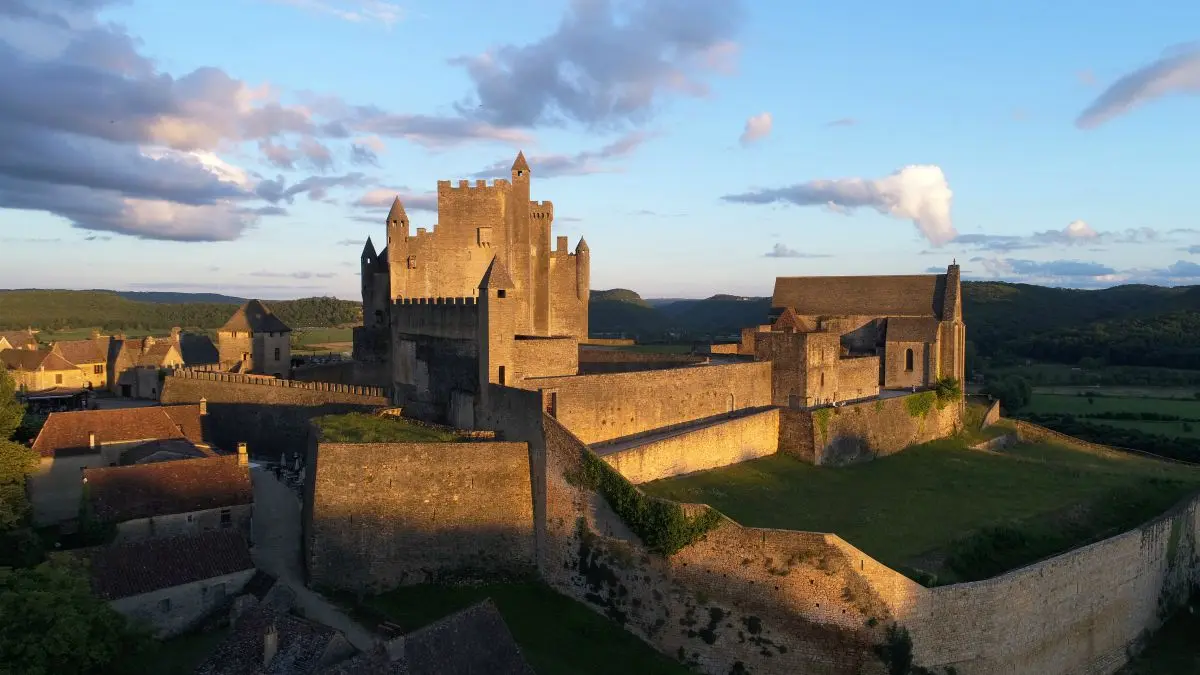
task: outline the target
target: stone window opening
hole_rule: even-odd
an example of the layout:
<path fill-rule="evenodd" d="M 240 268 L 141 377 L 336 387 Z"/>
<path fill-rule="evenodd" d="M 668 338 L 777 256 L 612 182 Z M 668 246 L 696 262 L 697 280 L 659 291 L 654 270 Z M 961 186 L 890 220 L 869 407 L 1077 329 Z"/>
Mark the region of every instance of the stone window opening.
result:
<path fill-rule="evenodd" d="M 823 371 L 821 374 L 820 372 L 820 387 L 824 388 L 825 384 L 825 375 Z"/>
<path fill-rule="evenodd" d="M 506 298 L 506 291 L 505 289 L 501 289 L 497 291 L 497 297 L 500 298 Z"/>
<path fill-rule="evenodd" d="M 498 383 L 501 385 L 505 385 L 506 375 L 506 371 L 505 366 L 502 365 L 498 367 Z"/>
<path fill-rule="evenodd" d="M 912 372 L 914 369 L 914 354 L 913 349 L 909 348 L 905 350 L 905 372 Z"/>
<path fill-rule="evenodd" d="M 281 358 L 281 352 L 280 348 L 274 348 L 274 360 L 279 361 Z"/>
<path fill-rule="evenodd" d="M 232 523 L 231 510 L 229 509 L 222 509 L 220 512 L 220 524 L 222 528 L 227 528 L 231 527 Z"/>

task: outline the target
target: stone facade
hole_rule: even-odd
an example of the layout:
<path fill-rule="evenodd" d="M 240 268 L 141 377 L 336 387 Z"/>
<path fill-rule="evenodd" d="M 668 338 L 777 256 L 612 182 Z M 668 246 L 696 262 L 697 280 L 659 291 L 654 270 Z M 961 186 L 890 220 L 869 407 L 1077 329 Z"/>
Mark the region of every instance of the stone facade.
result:
<path fill-rule="evenodd" d="M 449 181 L 438 181 L 438 226 L 432 231 L 417 227 L 414 233 L 402 204 L 397 199 L 386 219 L 388 247 L 378 253 L 369 238 L 360 257 L 365 323 L 355 331 L 355 360 L 390 372 L 395 402 L 423 407 L 425 416 L 447 418 L 451 408 L 470 411 L 489 383 L 518 387 L 525 377 L 576 373 L 578 366 L 578 343 L 588 338 L 590 252 L 582 238 L 573 252 L 568 251 L 566 236 L 550 241 L 554 211 L 552 203 L 530 201 L 531 172 L 522 154 L 517 157 L 510 180 L 452 186 Z"/>
<path fill-rule="evenodd" d="M 238 373 L 263 374 L 281 378 L 287 378 L 291 366 L 290 343 L 291 329 L 274 315 L 264 304 L 257 300 L 250 300 L 240 307 L 229 320 L 218 331 L 218 358 L 223 369 Z"/>
<path fill-rule="evenodd" d="M 307 570 L 312 584 L 357 590 L 436 581 L 461 575 L 499 576 L 526 573 L 534 568 L 534 524 L 529 451 L 526 443 L 498 442 L 358 444 L 314 443 L 310 446 L 304 515 L 304 545 Z"/>
<path fill-rule="evenodd" d="M 150 592 L 114 600 L 109 603 L 113 609 L 130 620 L 150 627 L 156 638 L 165 639 L 179 635 L 193 629 L 202 620 L 225 608 L 254 575 L 255 570 L 251 568 L 230 574 L 155 590 Z"/>
<path fill-rule="evenodd" d="M 242 504 L 222 508 L 208 509 L 184 513 L 165 513 L 146 518 L 128 520 L 117 524 L 117 532 L 115 541 L 131 541 L 156 537 L 166 537 L 198 534 L 204 532 L 227 530 L 239 531 L 249 535 L 253 513 L 253 504 Z"/>
<path fill-rule="evenodd" d="M 648 439 L 633 441 L 614 449 L 601 446 L 592 446 L 602 459 L 632 483 L 636 484 L 730 465 L 776 453 L 779 446 L 779 408 L 771 408 L 671 433 L 655 435 Z"/>

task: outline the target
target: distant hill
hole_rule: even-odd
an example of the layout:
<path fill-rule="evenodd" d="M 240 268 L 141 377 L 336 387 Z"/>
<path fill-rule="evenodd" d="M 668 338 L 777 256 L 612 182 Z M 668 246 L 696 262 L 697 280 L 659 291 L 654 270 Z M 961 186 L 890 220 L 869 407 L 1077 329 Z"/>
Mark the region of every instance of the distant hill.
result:
<path fill-rule="evenodd" d="M 17 329 L 29 326 L 45 330 L 94 327 L 110 330 L 128 329 L 161 330 L 175 326 L 197 329 L 217 328 L 226 322 L 240 301 L 226 296 L 215 296 L 226 300 L 218 302 L 165 302 L 161 296 L 155 302 L 132 299 L 113 291 L 41 290 L 0 290 L 0 329 Z M 361 303 L 330 298 L 305 298 L 296 300 L 272 301 L 266 303 L 279 318 L 292 327 L 326 327 L 361 322 Z M 186 297 L 194 297 L 201 294 L 180 294 Z"/>
<path fill-rule="evenodd" d="M 240 305 L 248 299 L 213 293 L 152 292 L 113 291 L 119 296 L 126 299 L 143 302 L 165 304 L 206 303 Z"/>
<path fill-rule="evenodd" d="M 651 305 L 641 298 L 639 294 L 632 290 L 616 288 L 618 289 L 600 290 L 594 290 L 590 292 L 590 302 L 624 302 L 647 307 Z"/>

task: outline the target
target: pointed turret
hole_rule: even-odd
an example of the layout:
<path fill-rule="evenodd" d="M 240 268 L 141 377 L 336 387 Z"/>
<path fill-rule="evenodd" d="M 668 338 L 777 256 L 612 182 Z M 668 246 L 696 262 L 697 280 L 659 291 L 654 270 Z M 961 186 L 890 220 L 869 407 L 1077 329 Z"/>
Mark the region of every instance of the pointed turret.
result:
<path fill-rule="evenodd" d="M 495 256 L 484 274 L 478 287 L 481 290 L 506 290 L 515 289 L 515 284 L 504 265 L 497 255 Z"/>
<path fill-rule="evenodd" d="M 581 253 L 589 253 L 590 251 L 585 239 L 582 236 L 577 245 L 575 252 L 577 255 Z"/>
<path fill-rule="evenodd" d="M 520 150 L 512 166 L 512 173 L 517 176 L 528 175 L 530 172 L 530 168 L 524 155 Z"/>
<path fill-rule="evenodd" d="M 389 224 L 399 222 L 407 222 L 407 214 L 398 196 L 394 200 L 387 217 Z"/>
<path fill-rule="evenodd" d="M 361 260 L 365 265 L 370 263 L 379 257 L 373 244 L 371 237 L 368 236 L 361 255 Z"/>

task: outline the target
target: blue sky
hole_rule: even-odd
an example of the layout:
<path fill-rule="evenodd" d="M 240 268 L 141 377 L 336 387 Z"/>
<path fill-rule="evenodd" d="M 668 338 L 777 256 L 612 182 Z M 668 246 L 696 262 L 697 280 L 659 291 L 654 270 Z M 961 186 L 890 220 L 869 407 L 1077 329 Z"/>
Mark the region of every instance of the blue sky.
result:
<path fill-rule="evenodd" d="M 593 288 L 627 287 L 650 297 L 702 297 L 719 292 L 767 295 L 778 275 L 923 273 L 958 259 L 966 276 L 1089 288 L 1125 283 L 1200 284 L 1200 218 L 1192 204 L 1199 149 L 1200 3 L 1166 0 L 1152 4 L 1061 2 L 788 3 L 721 0 L 528 0 L 522 2 L 331 0 L 219 0 L 193 1 L 17 0 L 0 7 L 0 89 L 22 95 L 0 109 L 0 286 L 205 291 L 272 298 L 325 294 L 356 298 L 358 255 L 366 235 L 383 240 L 385 205 L 399 193 L 415 226 L 434 226 L 431 194 L 438 180 L 504 175 L 519 148 L 531 159 L 535 199 L 555 202 L 557 233 L 587 238 L 593 257 Z"/>

